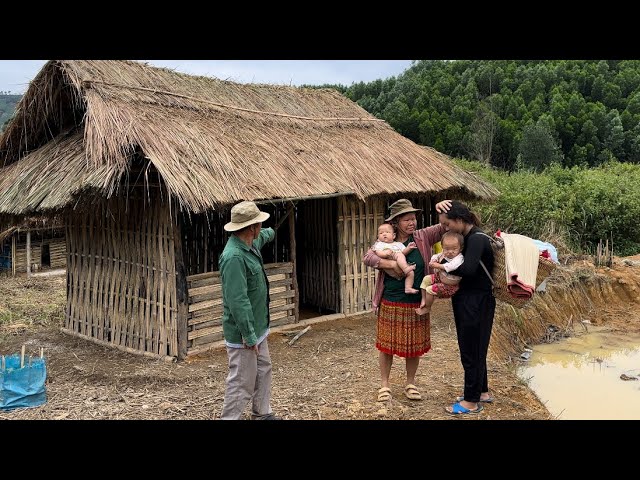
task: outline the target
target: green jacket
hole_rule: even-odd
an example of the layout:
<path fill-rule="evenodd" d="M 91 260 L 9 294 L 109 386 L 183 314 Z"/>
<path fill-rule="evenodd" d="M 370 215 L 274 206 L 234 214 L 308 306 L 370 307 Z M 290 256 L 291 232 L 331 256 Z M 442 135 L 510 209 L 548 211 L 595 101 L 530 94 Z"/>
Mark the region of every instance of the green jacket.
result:
<path fill-rule="evenodd" d="M 256 344 L 258 338 L 264 334 L 268 328 L 270 320 L 269 315 L 269 287 L 260 250 L 267 243 L 275 239 L 275 231 L 271 228 L 261 229 L 259 236 L 253 243 L 253 249 L 235 235 L 230 236 L 219 259 L 219 268 L 222 286 L 223 308 L 222 324 L 224 337 L 227 342 L 240 344 L 245 343 L 248 347 Z"/>

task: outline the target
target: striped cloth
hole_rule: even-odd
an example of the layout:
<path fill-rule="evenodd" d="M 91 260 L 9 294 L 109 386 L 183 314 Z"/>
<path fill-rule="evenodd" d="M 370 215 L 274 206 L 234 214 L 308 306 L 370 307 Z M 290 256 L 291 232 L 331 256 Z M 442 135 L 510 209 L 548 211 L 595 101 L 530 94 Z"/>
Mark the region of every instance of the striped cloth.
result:
<path fill-rule="evenodd" d="M 402 357 L 418 357 L 426 353 L 431 349 L 430 334 L 430 315 L 417 315 L 415 309 L 419 308 L 419 304 L 394 302 L 382 299 L 378 312 L 377 325 L 376 348 L 381 352 Z"/>

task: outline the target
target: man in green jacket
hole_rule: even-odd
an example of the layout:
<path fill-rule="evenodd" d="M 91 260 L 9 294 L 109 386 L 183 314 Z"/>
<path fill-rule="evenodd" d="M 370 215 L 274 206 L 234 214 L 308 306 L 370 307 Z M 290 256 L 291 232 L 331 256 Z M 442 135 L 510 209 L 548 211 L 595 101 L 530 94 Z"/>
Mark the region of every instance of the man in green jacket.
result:
<path fill-rule="evenodd" d="M 273 241 L 276 232 L 271 228 L 262 229 L 262 224 L 270 215 L 259 210 L 255 203 L 244 201 L 231 208 L 231 221 L 223 227 L 231 233 L 219 260 L 219 267 L 222 285 L 223 307 L 222 325 L 228 355 L 229 373 L 227 377 L 223 408 L 220 420 L 239 420 L 248 404 L 252 400 L 252 419 L 267 420 L 281 419 L 273 414 L 270 404 L 272 373 L 272 368 L 267 339 L 269 332 L 269 287 L 260 250 L 267 243 Z"/>

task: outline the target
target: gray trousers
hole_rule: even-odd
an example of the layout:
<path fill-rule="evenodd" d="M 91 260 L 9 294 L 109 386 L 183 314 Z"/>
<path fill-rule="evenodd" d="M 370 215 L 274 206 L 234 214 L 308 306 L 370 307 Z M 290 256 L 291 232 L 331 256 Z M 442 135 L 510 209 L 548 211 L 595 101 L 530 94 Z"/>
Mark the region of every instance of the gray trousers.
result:
<path fill-rule="evenodd" d="M 264 417 L 273 413 L 270 404 L 272 377 L 272 366 L 266 338 L 259 344 L 257 356 L 254 350 L 243 348 L 231 348 L 227 347 L 229 371 L 226 381 L 226 387 L 223 408 L 220 420 L 237 420 L 241 418 L 248 403 L 252 399 L 252 418 Z"/>

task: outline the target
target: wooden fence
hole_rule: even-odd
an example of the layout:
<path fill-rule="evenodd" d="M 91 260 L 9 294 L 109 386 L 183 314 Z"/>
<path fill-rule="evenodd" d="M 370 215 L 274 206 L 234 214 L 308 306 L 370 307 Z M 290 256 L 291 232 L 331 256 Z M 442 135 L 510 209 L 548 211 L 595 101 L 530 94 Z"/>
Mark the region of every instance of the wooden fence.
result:
<path fill-rule="evenodd" d="M 188 308 L 187 335 L 187 353 L 191 354 L 206 350 L 210 344 L 223 339 L 222 326 L 222 315 L 223 311 L 220 275 L 217 271 L 194 275 L 187 277 L 189 304 Z M 270 305 L 270 318 L 272 327 L 285 324 L 294 323 L 296 306 L 294 302 L 295 293 L 292 278 L 293 266 L 292 262 L 265 264 L 265 269 L 269 283 Z"/>

